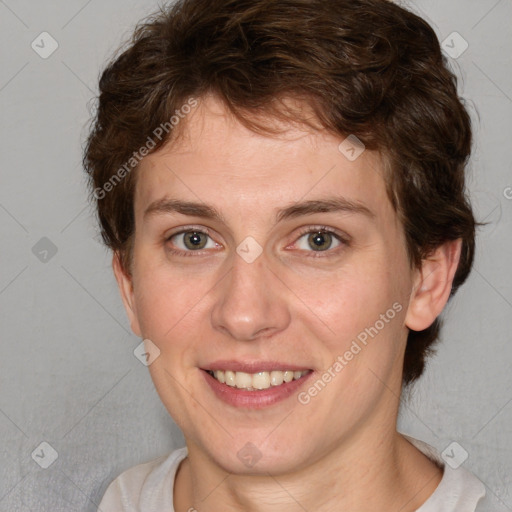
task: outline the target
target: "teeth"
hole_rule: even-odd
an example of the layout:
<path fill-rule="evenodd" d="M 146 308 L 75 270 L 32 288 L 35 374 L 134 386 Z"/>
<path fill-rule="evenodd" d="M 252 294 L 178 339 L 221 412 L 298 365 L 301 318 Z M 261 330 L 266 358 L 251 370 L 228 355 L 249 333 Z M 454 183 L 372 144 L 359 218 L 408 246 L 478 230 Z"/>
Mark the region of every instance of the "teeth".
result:
<path fill-rule="evenodd" d="M 252 377 L 250 374 L 242 372 L 236 372 L 235 375 L 235 386 L 238 388 L 247 388 L 252 386 Z"/>
<path fill-rule="evenodd" d="M 224 371 L 225 379 L 225 383 L 230 386 L 234 387 L 235 385 L 235 373 L 231 371 L 226 371 L 225 373 Z"/>
<path fill-rule="evenodd" d="M 279 371 L 272 371 L 270 374 L 270 382 L 272 386 L 274 386 L 281 385 L 284 381 L 284 379 L 283 372 Z"/>
<path fill-rule="evenodd" d="M 268 372 L 264 371 L 251 374 L 243 372 L 238 372 L 217 370 L 213 372 L 208 372 L 216 379 L 220 382 L 239 389 L 252 390 L 263 390 L 271 387 L 276 386 L 296 380 L 310 372 L 308 370 L 302 371 L 293 371 L 289 370 L 283 371 L 274 371 Z"/>

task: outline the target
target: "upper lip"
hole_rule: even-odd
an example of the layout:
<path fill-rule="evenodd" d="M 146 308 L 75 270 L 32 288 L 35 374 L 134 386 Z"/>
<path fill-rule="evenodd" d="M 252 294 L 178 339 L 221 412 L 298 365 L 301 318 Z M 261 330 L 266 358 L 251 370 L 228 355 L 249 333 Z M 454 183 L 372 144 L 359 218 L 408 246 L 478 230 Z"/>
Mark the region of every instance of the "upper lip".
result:
<path fill-rule="evenodd" d="M 297 371 L 304 371 L 312 369 L 307 367 L 290 363 L 273 361 L 247 361 L 225 360 L 219 360 L 201 367 L 202 369 L 210 371 L 223 370 L 236 372 L 255 373 L 265 371 L 269 372 L 279 370 L 284 371 L 288 370 Z"/>

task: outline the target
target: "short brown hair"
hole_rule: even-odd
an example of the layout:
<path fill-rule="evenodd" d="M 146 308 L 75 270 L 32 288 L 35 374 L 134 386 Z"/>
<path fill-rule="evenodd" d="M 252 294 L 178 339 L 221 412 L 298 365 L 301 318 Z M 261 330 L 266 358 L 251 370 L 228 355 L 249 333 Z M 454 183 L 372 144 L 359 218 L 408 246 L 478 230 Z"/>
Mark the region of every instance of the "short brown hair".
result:
<path fill-rule="evenodd" d="M 84 165 L 87 170 L 105 244 L 121 255 L 126 268 L 135 224 L 133 207 L 135 176 L 125 165 L 152 137 L 155 152 L 178 132 L 172 129 L 156 141 L 155 128 L 166 124 L 190 97 L 201 98 L 208 94 L 217 95 L 241 122 L 255 130 L 273 130 L 255 119 L 275 118 L 308 122 L 299 111 L 286 110 L 278 99 L 290 97 L 301 99 L 311 107 L 320 126 L 339 136 L 356 135 L 368 149 L 379 150 L 389 164 L 386 179 L 387 193 L 404 227 L 411 266 L 417 266 L 435 248 L 447 241 L 462 238 L 462 251 L 451 294 L 466 280 L 473 262 L 476 224 L 466 195 L 464 171 L 471 148 L 470 118 L 457 92 L 457 79 L 448 66 L 433 29 L 421 18 L 388 0 L 180 0 L 139 23 L 127 48 L 108 65 L 101 76 L 98 107 L 84 153 Z M 439 317 L 427 330 L 409 332 L 404 362 L 403 385 L 410 384 L 422 374 L 426 359 L 438 337 L 441 323 Z"/>

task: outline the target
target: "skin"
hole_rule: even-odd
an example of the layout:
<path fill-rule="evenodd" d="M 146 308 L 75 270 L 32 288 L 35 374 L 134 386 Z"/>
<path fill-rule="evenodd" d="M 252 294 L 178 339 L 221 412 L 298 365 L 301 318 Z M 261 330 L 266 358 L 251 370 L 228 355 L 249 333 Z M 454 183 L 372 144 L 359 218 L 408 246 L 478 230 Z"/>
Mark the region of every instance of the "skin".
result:
<path fill-rule="evenodd" d="M 161 354 L 148 368 L 160 398 L 185 435 L 189 456 L 180 466 L 174 487 L 175 511 L 251 511 L 348 510 L 415 511 L 434 491 L 442 476 L 441 470 L 396 431 L 403 361 L 408 329 L 424 330 L 439 315 L 447 301 L 460 254 L 460 240 L 445 244 L 424 260 L 422 269 L 412 269 L 408 261 L 403 229 L 385 191 L 380 154 L 366 150 L 352 163 L 337 149 L 342 137 L 289 124 L 280 135 L 255 134 L 236 121 L 215 97 L 206 97 L 187 118 L 181 138 L 145 158 L 139 165 L 135 198 L 135 230 L 132 268 L 126 272 L 115 255 L 113 266 L 134 333 L 156 344 Z M 306 406 L 294 396 L 256 411 L 223 403 L 209 388 L 200 370 L 215 360 L 280 361 L 312 369 L 311 383 L 317 380 L 365 329 L 376 322 L 396 302 L 403 308 Z M 346 211 L 312 213 L 276 222 L 276 211 L 295 203 L 325 198 L 340 195 L 373 211 L 373 217 Z M 210 204 L 221 213 L 223 221 L 168 211 L 144 215 L 149 206 L 164 198 Z M 315 251 L 301 230 L 316 229 L 325 226 L 350 239 L 347 244 L 327 237 L 328 251 Z M 170 236 L 190 228 L 211 231 L 206 248 L 195 252 L 183 245 L 184 235 Z M 254 238 L 264 251 L 253 263 L 247 263 L 235 250 L 248 235 Z M 236 455 L 250 441 L 262 456 L 253 467 L 247 467 Z"/>

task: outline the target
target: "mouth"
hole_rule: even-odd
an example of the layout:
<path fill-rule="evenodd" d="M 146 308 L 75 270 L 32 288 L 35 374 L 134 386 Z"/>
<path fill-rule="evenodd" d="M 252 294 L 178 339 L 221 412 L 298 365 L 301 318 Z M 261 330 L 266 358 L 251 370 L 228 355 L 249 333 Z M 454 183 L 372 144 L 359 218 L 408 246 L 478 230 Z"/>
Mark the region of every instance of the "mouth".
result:
<path fill-rule="evenodd" d="M 259 409 L 268 407 L 291 397 L 313 376 L 314 370 L 290 366 L 286 364 L 257 362 L 244 364 L 239 362 L 218 362 L 208 368 L 202 368 L 202 373 L 208 386 L 217 398 L 231 406 L 244 409 Z"/>
<path fill-rule="evenodd" d="M 206 372 L 220 383 L 238 389 L 248 391 L 260 391 L 265 390 L 298 380 L 312 372 L 310 370 L 305 370 L 301 371 L 287 370 L 260 371 L 255 373 L 248 373 L 239 371 L 223 370 L 206 370 Z"/>

